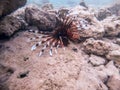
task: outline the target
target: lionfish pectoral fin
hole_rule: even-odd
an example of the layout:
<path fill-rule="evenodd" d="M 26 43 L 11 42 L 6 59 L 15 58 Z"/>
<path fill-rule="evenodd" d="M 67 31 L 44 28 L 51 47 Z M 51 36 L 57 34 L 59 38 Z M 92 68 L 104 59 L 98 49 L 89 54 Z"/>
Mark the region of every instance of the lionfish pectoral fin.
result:
<path fill-rule="evenodd" d="M 44 52 L 47 47 L 47 45 L 44 45 L 44 46 L 41 51 L 40 50 L 39 56 L 41 56 L 43 52 Z"/>
<path fill-rule="evenodd" d="M 49 52 L 50 56 L 54 55 L 52 53 L 52 47 Z"/>
<path fill-rule="evenodd" d="M 40 57 L 41 56 L 43 52 L 41 50 L 38 56 Z"/>
<path fill-rule="evenodd" d="M 31 51 L 32 51 L 36 49 L 36 44 L 31 47 Z"/>

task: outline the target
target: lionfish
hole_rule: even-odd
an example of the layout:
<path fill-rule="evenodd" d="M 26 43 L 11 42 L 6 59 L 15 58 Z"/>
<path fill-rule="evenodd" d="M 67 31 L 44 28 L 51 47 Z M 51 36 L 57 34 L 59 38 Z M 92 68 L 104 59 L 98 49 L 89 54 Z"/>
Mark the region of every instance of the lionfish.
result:
<path fill-rule="evenodd" d="M 41 56 L 45 50 L 45 49 L 49 48 L 49 53 L 51 57 L 53 54 L 53 50 L 56 54 L 57 52 L 57 50 L 59 47 L 64 48 L 68 46 L 70 42 L 74 42 L 79 40 L 80 37 L 77 25 L 76 24 L 75 22 L 74 24 L 74 18 L 68 17 L 70 16 L 65 15 L 64 17 L 59 17 L 58 15 L 57 19 L 58 23 L 57 21 L 57 25 L 52 32 L 43 33 L 44 35 L 42 36 L 42 40 L 36 44 L 32 46 L 31 51 L 32 49 L 32 51 L 36 49 L 37 46 L 41 46 L 41 45 L 43 46 L 41 50 L 40 51 L 39 56 Z"/>

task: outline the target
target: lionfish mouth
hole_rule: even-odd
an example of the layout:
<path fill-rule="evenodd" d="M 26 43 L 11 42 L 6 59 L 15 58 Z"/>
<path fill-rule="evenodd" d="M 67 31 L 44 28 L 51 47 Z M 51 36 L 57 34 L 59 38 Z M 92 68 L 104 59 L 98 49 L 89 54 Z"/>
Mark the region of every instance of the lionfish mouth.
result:
<path fill-rule="evenodd" d="M 31 51 L 32 49 L 32 51 L 36 49 L 36 47 L 43 45 L 41 46 L 43 46 L 41 50 L 40 51 L 39 56 L 41 56 L 46 49 L 49 48 L 50 48 L 49 53 L 51 57 L 53 54 L 53 50 L 56 54 L 57 52 L 57 48 L 61 47 L 62 48 L 67 47 L 69 44 L 71 40 L 73 42 L 79 40 L 80 36 L 79 37 L 79 32 L 75 23 L 74 24 L 74 19 L 66 15 L 63 17 L 57 17 L 58 21 L 57 25 L 52 32 L 42 33 L 44 35 L 41 37 L 41 41 L 32 46 Z"/>

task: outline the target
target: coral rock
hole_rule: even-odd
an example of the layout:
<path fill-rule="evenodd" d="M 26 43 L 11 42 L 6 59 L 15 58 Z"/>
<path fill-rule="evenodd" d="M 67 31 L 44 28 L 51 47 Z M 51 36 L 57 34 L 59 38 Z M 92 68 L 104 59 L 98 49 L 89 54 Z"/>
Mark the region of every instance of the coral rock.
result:
<path fill-rule="evenodd" d="M 52 13 L 49 13 L 46 11 L 41 10 L 37 7 L 32 6 L 28 8 L 26 8 L 25 12 L 25 16 L 26 20 L 29 25 L 34 25 L 38 27 L 40 31 L 41 30 L 45 30 L 49 31 L 53 29 L 54 27 L 55 29 L 56 23 L 56 15 Z"/>
<path fill-rule="evenodd" d="M 114 51 L 110 51 L 106 57 L 107 57 L 107 59 L 113 60 L 117 63 L 120 64 L 120 50 L 112 50 Z"/>
<path fill-rule="evenodd" d="M 46 5 L 45 3 L 42 7 L 41 6 L 42 10 L 48 11 L 53 9 L 53 5 L 49 3 L 48 3 Z"/>
<path fill-rule="evenodd" d="M 120 45 L 120 38 L 117 38 L 115 42 L 116 42 L 116 44 Z"/>
<path fill-rule="evenodd" d="M 100 65 L 104 65 L 105 63 L 105 59 L 101 57 L 95 55 L 91 55 L 89 59 L 92 65 L 96 66 Z"/>
<path fill-rule="evenodd" d="M 104 33 L 104 29 L 102 25 L 96 18 L 92 10 L 89 10 L 83 7 L 79 6 L 77 7 L 76 7 L 70 10 L 69 13 L 71 16 L 76 17 L 77 17 L 77 20 L 81 21 L 81 19 L 85 20 L 80 23 L 83 23 L 82 27 L 84 27 L 79 29 L 81 38 L 99 38 L 103 37 Z"/>
<path fill-rule="evenodd" d="M 89 39 L 88 39 L 83 43 L 84 47 L 84 51 L 88 53 L 92 53 L 98 55 L 104 55 L 108 53 L 110 49 L 110 44 L 107 43 L 101 40 L 95 40 L 91 38 Z"/>
<path fill-rule="evenodd" d="M 120 15 L 120 3 L 119 2 L 117 4 L 111 5 L 113 6 L 106 8 L 113 14 L 114 14 L 118 16 Z"/>
<path fill-rule="evenodd" d="M 14 11 L 20 7 L 24 5 L 25 5 L 25 4 L 27 0 L 0 0 L 0 17 L 7 15 Z"/>
<path fill-rule="evenodd" d="M 16 31 L 18 31 L 20 29 L 24 28 L 25 24 L 24 25 L 24 21 L 22 21 L 18 18 L 11 16 L 6 16 L 0 23 L 0 35 L 6 36 L 9 37 Z"/>
<path fill-rule="evenodd" d="M 108 83 L 109 76 L 119 77 L 120 78 L 119 70 L 115 65 L 113 61 L 111 61 L 106 65 L 101 65 L 97 67 L 95 67 L 95 68 L 97 72 L 96 72 L 101 80 L 106 83 L 107 81 Z"/>
<path fill-rule="evenodd" d="M 107 9 L 99 9 L 101 10 L 97 11 L 96 15 L 97 19 L 101 21 L 102 20 L 103 20 L 109 16 L 111 16 L 112 15 L 110 11 Z"/>
<path fill-rule="evenodd" d="M 117 18 L 112 16 L 110 17 L 109 17 L 103 20 L 102 23 L 104 27 L 105 31 L 105 36 L 117 36 L 120 32 L 120 18 L 118 16 Z"/>
<path fill-rule="evenodd" d="M 109 90 L 120 90 L 120 77 L 110 76 L 109 81 L 108 79 L 107 85 L 109 88 Z"/>

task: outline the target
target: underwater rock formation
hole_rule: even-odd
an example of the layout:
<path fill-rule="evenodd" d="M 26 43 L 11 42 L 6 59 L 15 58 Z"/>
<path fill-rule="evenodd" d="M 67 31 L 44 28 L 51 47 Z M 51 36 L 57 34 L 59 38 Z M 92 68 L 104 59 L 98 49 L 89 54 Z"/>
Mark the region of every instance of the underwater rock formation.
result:
<path fill-rule="evenodd" d="M 120 77 L 114 76 L 110 76 L 110 78 L 108 80 L 107 85 L 110 89 L 111 90 L 119 90 L 120 88 Z"/>
<path fill-rule="evenodd" d="M 120 17 L 110 16 L 112 17 L 109 17 L 103 20 L 102 23 L 104 27 L 105 33 L 104 37 L 105 36 L 110 36 L 111 37 L 119 35 L 120 31 Z"/>
<path fill-rule="evenodd" d="M 84 0 L 80 0 L 82 1 L 78 4 L 86 8 L 88 8 L 88 7 L 85 2 Z"/>
<path fill-rule="evenodd" d="M 83 6 L 78 6 L 70 8 L 65 8 L 54 10 L 50 7 L 44 7 L 40 8 L 35 5 L 29 5 L 19 9 L 13 13 L 5 17 L 0 22 L 0 33 L 4 33 L 5 35 L 9 36 L 13 35 L 13 38 L 7 41 L 0 41 L 0 90 L 41 90 L 119 90 L 120 86 L 120 28 L 120 21 L 118 16 L 114 17 L 107 17 L 103 20 L 99 21 L 96 17 L 96 13 L 94 9 L 82 7 Z M 54 48 L 53 50 L 52 56 L 48 55 L 50 47 L 44 48 L 43 47 L 45 43 L 40 46 L 35 43 L 42 41 L 41 37 L 44 37 L 44 41 L 49 41 L 49 39 L 45 37 L 45 35 L 49 37 L 48 32 L 46 34 L 46 30 L 50 31 L 51 30 L 64 32 L 66 28 L 70 24 L 72 18 L 74 23 L 78 28 L 74 27 L 76 35 L 80 35 L 80 39 L 84 38 L 85 39 L 78 42 L 71 42 L 64 48 L 57 48 L 57 53 L 54 53 Z M 64 14 L 70 17 L 71 19 L 63 19 L 65 27 L 58 25 L 58 20 L 56 20 L 56 15 L 61 17 L 65 15 Z M 65 35 L 60 33 L 50 35 L 57 35 L 59 41 L 60 34 L 66 39 Z M 41 49 L 46 49 L 40 58 L 39 53 Z M 34 51 L 31 51 L 31 47 L 36 44 L 39 48 L 33 47 Z M 13 34 L 15 32 L 20 30 L 23 29 L 24 31 Z M 56 43 L 47 43 L 52 46 Z M 55 41 L 56 37 L 53 38 L 51 42 Z M 60 28 L 55 29 L 57 24 Z M 56 42 L 57 46 L 60 43 Z M 21 28 L 25 26 L 27 28 Z M 42 33 L 39 32 L 42 30 Z M 52 47 L 55 48 L 57 47 Z"/>
<path fill-rule="evenodd" d="M 53 5 L 49 3 L 45 4 L 40 8 L 45 11 L 52 10 L 53 10 Z"/>
<path fill-rule="evenodd" d="M 80 6 L 77 6 L 75 7 L 69 11 L 70 15 L 73 16 L 77 17 L 77 21 L 78 19 L 82 25 L 83 24 L 81 28 L 81 25 L 79 29 L 81 38 L 92 38 L 90 37 L 95 38 L 99 38 L 103 37 L 104 33 L 104 29 L 102 25 L 96 18 L 93 11 Z"/>
<path fill-rule="evenodd" d="M 0 38 L 4 38 L 3 39 L 7 37 L 9 37 L 14 34 L 14 32 L 18 31 L 18 30 L 22 29 L 22 27 L 26 26 L 24 25 L 25 23 L 24 22 L 26 21 L 22 20 L 23 16 L 22 18 L 21 16 L 23 15 L 19 9 L 16 13 L 16 16 L 15 13 L 12 11 L 14 11 L 19 8 L 26 4 L 26 1 L 28 0 L 0 0 Z M 19 15 L 18 15 L 18 11 L 19 13 Z M 18 16 L 20 16 L 19 18 Z M 11 13 L 13 14 L 10 14 Z M 9 16 L 6 16 L 7 15 Z"/>
<path fill-rule="evenodd" d="M 120 64 L 120 46 L 111 42 L 100 40 L 96 40 L 92 38 L 88 39 L 83 43 L 84 49 L 85 52 L 89 54 L 93 54 L 106 57 L 106 59 L 111 60 L 112 60 L 118 64 Z"/>
<path fill-rule="evenodd" d="M 25 27 L 25 25 L 24 21 L 23 21 L 16 17 L 10 16 L 6 16 L 0 23 L 0 36 L 3 37 L 9 37 L 15 32 Z"/>
<path fill-rule="evenodd" d="M 14 11 L 20 7 L 26 4 L 27 0 L 0 0 L 0 18 L 3 16 L 7 15 Z"/>
<path fill-rule="evenodd" d="M 110 51 L 106 57 L 108 58 L 106 59 L 113 60 L 118 64 L 120 64 L 120 49 L 118 50 L 116 50 Z"/>
<path fill-rule="evenodd" d="M 25 14 L 25 18 L 28 24 L 31 25 L 37 26 L 39 29 L 39 30 L 44 31 L 51 31 L 54 27 L 55 29 L 56 23 L 57 19 L 56 21 L 56 15 L 52 13 L 47 12 L 41 9 L 34 7 L 29 8 L 31 7 L 27 8 L 26 7 Z"/>
<path fill-rule="evenodd" d="M 5 16 L 0 22 L 0 35 L 2 38 L 6 37 L 10 38 L 11 36 L 12 35 L 16 32 L 22 29 L 26 29 L 24 28 L 28 25 L 27 24 L 25 20 L 25 8 L 28 6 L 21 8 L 17 10 L 9 15 Z"/>
<path fill-rule="evenodd" d="M 117 3 L 107 8 L 113 15 L 120 16 L 120 2 Z"/>
<path fill-rule="evenodd" d="M 101 21 L 102 20 L 103 20 L 109 16 L 111 16 L 112 15 L 110 11 L 107 9 L 102 9 L 98 10 L 96 14 L 96 18 Z"/>
<path fill-rule="evenodd" d="M 110 50 L 111 45 L 108 43 L 101 40 L 96 40 L 92 38 L 88 39 L 83 43 L 85 52 L 90 53 L 92 53 L 98 55 L 104 55 L 108 54 L 108 53 Z"/>
<path fill-rule="evenodd" d="M 115 15 L 116 16 L 120 16 L 120 2 L 117 3 L 112 5 L 111 6 L 102 8 L 97 11 L 96 14 L 97 19 L 101 21 L 102 20 L 103 20 L 109 16 Z"/>
<path fill-rule="evenodd" d="M 105 59 L 99 56 L 98 56 L 91 54 L 89 59 L 90 63 L 94 66 L 104 65 L 106 61 Z"/>

